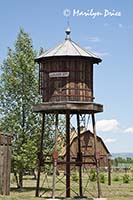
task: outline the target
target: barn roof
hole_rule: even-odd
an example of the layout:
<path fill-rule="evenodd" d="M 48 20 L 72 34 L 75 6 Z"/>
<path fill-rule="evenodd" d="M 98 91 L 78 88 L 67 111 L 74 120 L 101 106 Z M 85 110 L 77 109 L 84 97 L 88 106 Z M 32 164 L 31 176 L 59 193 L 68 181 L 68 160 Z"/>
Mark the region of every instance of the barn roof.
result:
<path fill-rule="evenodd" d="M 105 148 L 107 153 L 111 155 L 107 147 L 103 141 L 101 137 L 97 136 L 97 138 L 100 142 L 101 140 L 101 142 Z M 88 130 L 80 134 L 83 135 L 87 133 L 89 133 L 93 138 L 94 136 L 94 134 L 90 131 Z"/>
<path fill-rule="evenodd" d="M 66 32 L 66 36 L 65 41 L 64 41 L 56 46 L 56 47 L 53 48 L 48 50 L 49 51 L 45 51 L 42 55 L 39 56 L 34 60 L 38 61 L 45 58 L 52 57 L 70 56 L 85 57 L 89 58 L 93 60 L 93 63 L 98 63 L 102 61 L 100 58 L 93 53 L 89 51 L 88 51 L 84 48 L 80 47 L 78 44 L 71 40 L 70 36 L 71 30 L 70 32 L 70 28 L 67 28 Z"/>
<path fill-rule="evenodd" d="M 78 138 L 78 136 L 76 132 L 77 131 L 73 131 L 70 136 L 70 147 L 74 141 Z M 93 138 L 94 136 L 94 134 L 89 130 L 87 130 L 83 129 L 83 130 L 80 134 L 81 137 L 86 134 L 88 134 L 92 136 Z M 100 140 L 105 149 L 108 155 L 111 155 L 108 149 L 104 143 L 101 137 L 97 136 L 97 140 L 98 138 L 99 142 Z M 61 156 L 65 156 L 66 152 L 66 148 L 64 146 L 62 149 Z"/>

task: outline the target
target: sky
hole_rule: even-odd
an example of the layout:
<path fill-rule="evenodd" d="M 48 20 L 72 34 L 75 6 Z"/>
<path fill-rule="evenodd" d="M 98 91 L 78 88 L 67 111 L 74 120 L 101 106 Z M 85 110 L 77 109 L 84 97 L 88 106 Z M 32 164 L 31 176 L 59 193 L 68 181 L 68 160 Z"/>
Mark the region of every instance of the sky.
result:
<path fill-rule="evenodd" d="M 38 52 L 41 46 L 45 49 L 53 47 L 61 42 L 65 40 L 65 31 L 68 19 L 71 29 L 71 36 L 72 40 L 88 50 L 96 54 L 102 58 L 102 63 L 94 66 L 94 84 L 95 102 L 103 104 L 104 108 L 104 112 L 96 115 L 97 125 L 97 133 L 103 140 L 111 153 L 118 152 L 133 152 L 133 108 L 132 104 L 133 100 L 133 93 L 132 89 L 133 85 L 133 50 L 132 52 L 133 44 L 133 14 L 132 10 L 133 6 L 133 1 L 129 0 L 50 0 L 0 0 L 0 65 L 7 56 L 7 47 L 13 48 L 13 46 L 20 28 L 21 26 L 27 32 L 28 32 L 33 41 L 33 46 Z"/>

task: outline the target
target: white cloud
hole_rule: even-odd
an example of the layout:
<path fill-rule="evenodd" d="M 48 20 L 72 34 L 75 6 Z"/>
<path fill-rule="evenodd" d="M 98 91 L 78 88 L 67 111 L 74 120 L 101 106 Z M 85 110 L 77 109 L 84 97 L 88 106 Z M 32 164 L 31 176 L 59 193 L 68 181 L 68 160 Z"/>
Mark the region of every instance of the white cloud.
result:
<path fill-rule="evenodd" d="M 110 56 L 111 54 L 108 52 L 100 52 L 94 51 L 92 47 L 90 46 L 86 46 L 84 47 L 87 51 L 91 51 L 96 55 L 100 57 Z"/>
<path fill-rule="evenodd" d="M 125 128 L 124 133 L 133 133 L 133 127 L 130 127 L 126 129 Z"/>
<path fill-rule="evenodd" d="M 100 57 L 110 56 L 111 54 L 108 52 L 95 52 L 93 53 Z"/>
<path fill-rule="evenodd" d="M 106 138 L 104 142 L 107 143 L 113 143 L 117 141 L 115 138 L 107 138 L 107 140 Z"/>
<path fill-rule="evenodd" d="M 108 23 L 104 23 L 105 28 L 106 27 L 110 26 L 110 24 Z"/>
<path fill-rule="evenodd" d="M 119 25 L 118 23 L 118 26 L 119 28 L 128 30 L 133 29 L 133 25 L 124 25 L 120 23 Z"/>
<path fill-rule="evenodd" d="M 96 125 L 97 131 L 105 132 L 112 131 L 117 131 L 119 128 L 119 124 L 117 120 L 115 119 L 107 120 L 103 119 L 105 120 L 101 120 L 97 121 Z"/>
<path fill-rule="evenodd" d="M 87 50 L 92 50 L 92 47 L 90 46 L 85 46 L 84 48 Z"/>
<path fill-rule="evenodd" d="M 100 42 L 100 39 L 97 37 L 90 37 L 87 39 L 91 42 Z"/>
<path fill-rule="evenodd" d="M 119 28 L 123 28 L 124 27 L 123 24 L 119 24 L 119 26 L 118 24 Z"/>

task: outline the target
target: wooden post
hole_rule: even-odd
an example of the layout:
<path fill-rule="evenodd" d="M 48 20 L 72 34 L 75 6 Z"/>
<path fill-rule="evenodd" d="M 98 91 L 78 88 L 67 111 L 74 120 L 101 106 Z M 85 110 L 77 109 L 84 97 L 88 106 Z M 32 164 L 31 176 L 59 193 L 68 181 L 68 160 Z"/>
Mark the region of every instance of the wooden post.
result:
<path fill-rule="evenodd" d="M 0 195 L 2 192 L 2 153 L 1 142 L 0 145 Z"/>
<path fill-rule="evenodd" d="M 77 123 L 78 137 L 78 158 L 79 156 L 78 161 L 80 162 L 79 167 L 79 197 L 83 197 L 82 188 L 82 154 L 81 150 L 80 135 L 80 127 L 79 114 L 77 114 Z"/>
<path fill-rule="evenodd" d="M 11 166 L 11 138 L 10 135 L 7 139 L 7 167 L 6 165 L 7 169 L 7 179 L 6 190 L 5 194 L 8 195 L 10 195 L 10 180 Z"/>
<path fill-rule="evenodd" d="M 53 167 L 53 184 L 52 197 L 54 200 L 55 196 L 55 190 L 56 178 L 57 164 L 57 157 L 56 159 L 53 155 L 53 163 L 54 161 L 53 165 L 54 169 Z M 58 131 L 58 114 L 56 114 L 55 125 L 55 140 L 54 144 L 55 142 L 54 153 L 58 152 L 57 151 L 57 145 Z"/>
<path fill-rule="evenodd" d="M 35 196 L 38 197 L 39 197 L 40 182 L 41 167 L 42 163 L 43 149 L 43 141 L 44 135 L 45 121 L 45 115 L 43 112 L 42 123 L 42 130 L 40 140 L 41 144 L 40 142 L 40 148 L 38 154 L 38 170 L 37 179 L 36 192 Z"/>
<path fill-rule="evenodd" d="M 70 114 L 68 110 L 66 113 L 66 197 L 70 197 Z"/>
<path fill-rule="evenodd" d="M 3 148 L 4 154 L 3 167 L 3 192 L 4 196 L 6 193 L 6 189 L 7 177 L 7 161 L 8 163 L 7 156 L 7 144 L 5 145 L 4 143 Z M 7 139 L 6 137 L 5 139 Z"/>
<path fill-rule="evenodd" d="M 111 185 L 111 160 L 112 159 L 108 158 L 108 185 Z"/>
<path fill-rule="evenodd" d="M 3 146 L 0 142 L 0 194 L 3 195 L 3 182 L 4 168 L 3 166 L 4 162 L 4 155 Z"/>
<path fill-rule="evenodd" d="M 97 180 L 98 195 L 98 198 L 102 197 L 101 196 L 101 189 L 100 184 L 99 169 L 99 163 L 97 157 L 97 151 L 98 153 L 97 149 L 98 151 L 97 146 L 97 137 L 96 132 L 95 117 L 93 113 L 92 116 L 92 123 L 93 127 L 94 139 L 94 153 L 96 165 Z"/>
<path fill-rule="evenodd" d="M 3 195 L 9 195 L 10 193 L 10 179 L 11 163 L 11 136 L 3 134 L 0 134 L 0 194 Z"/>

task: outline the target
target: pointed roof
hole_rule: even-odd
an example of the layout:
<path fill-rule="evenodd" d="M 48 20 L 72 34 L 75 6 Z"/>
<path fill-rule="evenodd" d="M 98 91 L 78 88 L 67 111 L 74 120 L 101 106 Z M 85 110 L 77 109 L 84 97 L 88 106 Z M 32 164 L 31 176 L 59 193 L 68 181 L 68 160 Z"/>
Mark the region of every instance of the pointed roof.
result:
<path fill-rule="evenodd" d="M 74 141 L 77 140 L 78 136 L 76 131 L 75 130 L 71 132 L 70 137 L 70 147 L 71 147 Z M 81 132 L 80 134 L 80 138 L 81 137 L 85 135 L 88 134 L 92 137 L 94 137 L 94 135 L 91 131 L 84 128 Z M 105 149 L 109 157 L 110 155 L 111 157 L 111 154 L 108 149 L 104 142 L 103 141 L 101 137 L 97 136 L 96 135 L 98 142 L 99 140 Z M 65 156 L 66 154 L 66 148 L 67 147 L 63 146 L 61 151 L 60 156 Z"/>
<path fill-rule="evenodd" d="M 41 55 L 36 58 L 35 60 L 38 61 L 44 58 L 53 57 L 70 56 L 76 56 L 85 57 L 93 59 L 93 63 L 98 63 L 102 61 L 100 58 L 91 52 L 87 51 L 86 49 L 81 47 L 73 41 L 71 40 L 70 35 L 71 31 L 69 27 L 66 30 L 66 36 L 65 41 L 64 41 L 55 47 L 46 51 Z"/>

